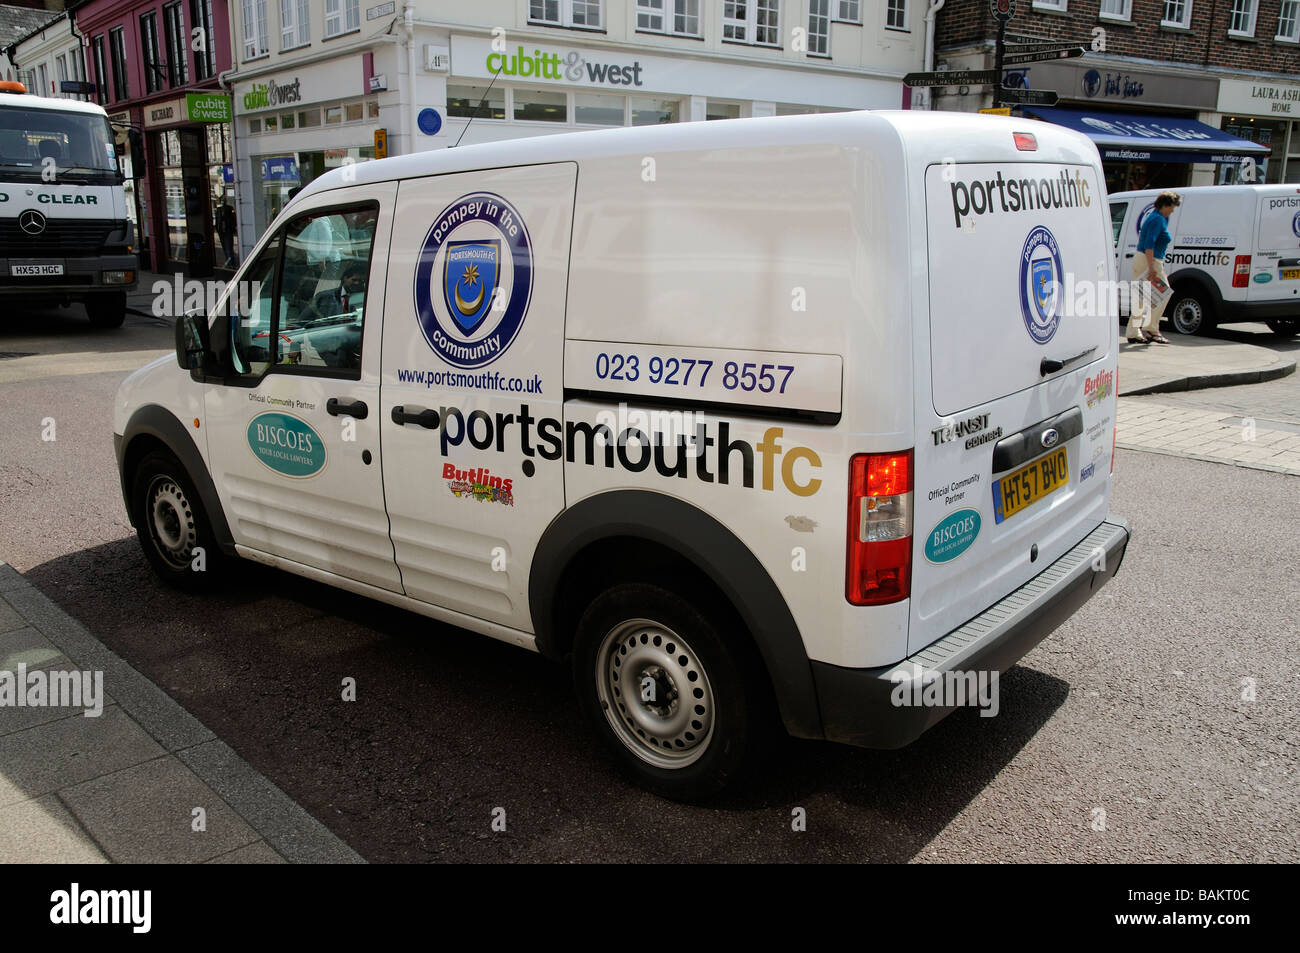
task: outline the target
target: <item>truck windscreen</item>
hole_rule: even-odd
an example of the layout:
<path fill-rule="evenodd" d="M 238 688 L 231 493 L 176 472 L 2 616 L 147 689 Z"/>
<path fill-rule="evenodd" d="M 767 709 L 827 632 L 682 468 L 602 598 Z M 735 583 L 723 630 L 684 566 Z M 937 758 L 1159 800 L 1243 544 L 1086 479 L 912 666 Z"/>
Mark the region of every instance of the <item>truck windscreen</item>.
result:
<path fill-rule="evenodd" d="M 5 106 L 0 108 L 0 180 L 58 182 L 66 184 L 115 184 L 121 180 L 111 128 L 105 116 L 89 113 Z"/>

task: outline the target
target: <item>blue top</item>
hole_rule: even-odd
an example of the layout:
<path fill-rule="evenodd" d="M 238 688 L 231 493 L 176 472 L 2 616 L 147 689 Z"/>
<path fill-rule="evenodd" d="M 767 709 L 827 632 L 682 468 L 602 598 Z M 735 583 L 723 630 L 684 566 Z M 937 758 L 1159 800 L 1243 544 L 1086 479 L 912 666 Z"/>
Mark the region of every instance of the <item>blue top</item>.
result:
<path fill-rule="evenodd" d="M 1168 246 L 1172 240 L 1172 236 L 1168 228 L 1168 222 L 1166 217 L 1153 209 L 1144 220 L 1140 231 L 1137 249 L 1139 253 L 1144 253 L 1148 248 L 1152 249 L 1155 258 L 1163 260 Z"/>

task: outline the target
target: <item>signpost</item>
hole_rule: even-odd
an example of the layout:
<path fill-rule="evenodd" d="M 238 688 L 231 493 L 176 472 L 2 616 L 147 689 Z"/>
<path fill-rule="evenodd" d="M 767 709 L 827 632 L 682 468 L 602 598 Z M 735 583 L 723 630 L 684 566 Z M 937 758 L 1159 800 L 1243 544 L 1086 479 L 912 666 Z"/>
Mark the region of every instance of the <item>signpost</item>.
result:
<path fill-rule="evenodd" d="M 1083 55 L 1085 51 L 1082 47 L 1056 48 L 1029 52 L 1022 52 L 1011 46 L 1006 51 L 1003 62 L 1007 65 L 1022 64 L 1078 57 Z"/>
<path fill-rule="evenodd" d="M 990 0 L 990 10 L 998 25 L 995 50 L 994 71 L 997 77 L 994 83 L 993 100 L 992 105 L 995 109 L 1003 105 L 1003 77 L 1007 23 L 1015 14 L 1015 0 Z"/>
<path fill-rule="evenodd" d="M 1053 90 L 999 88 L 997 96 L 1004 102 L 1025 105 L 1049 106 L 1056 105 L 1059 100 L 1059 94 Z"/>
<path fill-rule="evenodd" d="M 905 75 L 902 82 L 909 87 L 965 86 L 989 84 L 995 84 L 999 82 L 1000 73 L 996 70 L 966 70 L 953 70 L 911 73 Z"/>

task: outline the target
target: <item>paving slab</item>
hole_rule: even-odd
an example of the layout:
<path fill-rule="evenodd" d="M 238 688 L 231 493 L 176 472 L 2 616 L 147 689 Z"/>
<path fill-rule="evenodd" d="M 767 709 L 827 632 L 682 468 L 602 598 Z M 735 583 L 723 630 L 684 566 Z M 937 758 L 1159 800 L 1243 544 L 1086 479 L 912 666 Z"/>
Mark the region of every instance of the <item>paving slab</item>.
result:
<path fill-rule="evenodd" d="M 80 864 L 107 863 L 107 858 L 55 794 L 41 797 L 0 808 L 0 859 L 20 857 L 27 863 L 75 863 Z"/>
<path fill-rule="evenodd" d="M 1267 347 L 1212 338 L 1168 334 L 1169 344 L 1130 344 L 1124 341 L 1121 331 L 1119 362 L 1119 396 L 1174 392 L 1261 382 L 1295 373 L 1295 360 Z"/>

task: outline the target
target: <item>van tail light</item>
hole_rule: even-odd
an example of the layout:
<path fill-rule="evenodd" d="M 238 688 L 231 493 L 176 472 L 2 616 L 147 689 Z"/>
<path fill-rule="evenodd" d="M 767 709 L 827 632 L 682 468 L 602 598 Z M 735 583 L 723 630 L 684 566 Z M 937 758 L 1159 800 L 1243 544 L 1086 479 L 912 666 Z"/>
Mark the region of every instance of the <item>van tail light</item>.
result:
<path fill-rule="evenodd" d="M 1235 259 L 1233 272 L 1232 287 L 1237 288 L 1241 288 L 1248 287 L 1248 283 L 1251 261 L 1251 255 L 1237 255 Z"/>
<path fill-rule="evenodd" d="M 853 605 L 883 605 L 903 600 L 910 596 L 913 519 L 913 450 L 898 453 L 854 455 L 850 462 L 850 484 L 848 504 L 846 598 Z"/>

